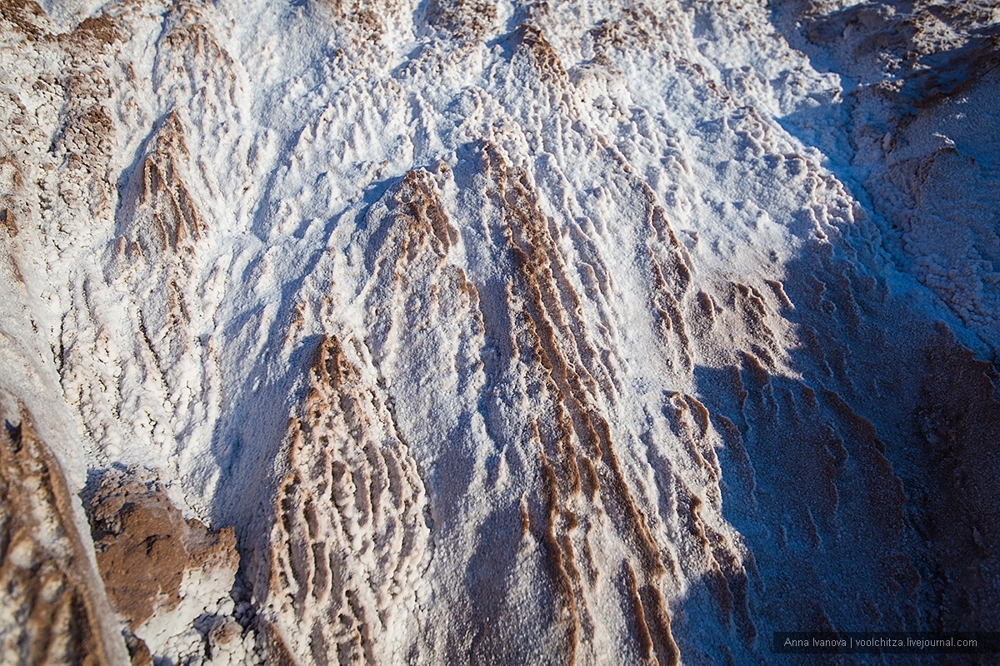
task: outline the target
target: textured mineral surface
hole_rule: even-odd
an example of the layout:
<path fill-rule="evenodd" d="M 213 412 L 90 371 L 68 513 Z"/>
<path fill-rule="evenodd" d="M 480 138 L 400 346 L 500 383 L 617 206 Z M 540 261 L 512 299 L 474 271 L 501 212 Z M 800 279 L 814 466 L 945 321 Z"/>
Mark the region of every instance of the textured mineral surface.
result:
<path fill-rule="evenodd" d="M 0 664 L 771 664 L 774 631 L 988 631 L 1000 628 L 1000 142 L 1000 3 L 986 0 L 501 0 L 0 0 Z M 970 663 L 930 654 L 921 663 Z M 856 663 L 898 663 L 875 654 Z"/>

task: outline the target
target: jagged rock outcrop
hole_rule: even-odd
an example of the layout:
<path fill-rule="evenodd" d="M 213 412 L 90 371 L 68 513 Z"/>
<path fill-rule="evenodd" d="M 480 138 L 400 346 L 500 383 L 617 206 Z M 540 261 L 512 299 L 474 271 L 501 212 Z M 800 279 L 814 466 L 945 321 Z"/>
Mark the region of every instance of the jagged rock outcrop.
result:
<path fill-rule="evenodd" d="M 393 428 L 390 414 L 336 337 L 321 340 L 310 376 L 309 394 L 290 425 L 287 473 L 277 490 L 275 523 L 268 544 L 270 549 L 256 565 L 255 593 L 262 601 L 264 617 L 287 648 L 272 649 L 275 655 L 287 649 L 298 663 L 396 663 L 419 637 L 418 607 L 427 598 L 422 592 L 428 545 L 427 498 L 416 465 Z"/>
<path fill-rule="evenodd" d="M 0 588 L 3 592 L 3 610 L 0 614 L 0 662 L 12 664 L 51 664 L 108 665 L 121 663 L 124 654 L 93 559 L 90 542 L 77 532 L 70 491 L 59 463 L 47 445 L 35 433 L 30 415 L 6 413 L 0 414 L 5 425 L 0 434 Z"/>

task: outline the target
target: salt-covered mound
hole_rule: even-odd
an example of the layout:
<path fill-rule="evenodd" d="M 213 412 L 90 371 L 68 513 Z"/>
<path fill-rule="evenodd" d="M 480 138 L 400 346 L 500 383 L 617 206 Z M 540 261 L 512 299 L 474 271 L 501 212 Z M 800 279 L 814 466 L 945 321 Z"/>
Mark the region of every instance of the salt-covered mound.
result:
<path fill-rule="evenodd" d="M 1000 407 L 995 392 L 998 302 L 996 98 L 1000 11 L 985 2 L 469 2 L 465 0 L 110 2 L 4 0 L 0 7 L 0 393 L 7 426 L 0 462 L 4 607 L 0 630 L 7 661 L 301 664 L 770 663 L 773 631 L 989 631 L 999 616 Z"/>

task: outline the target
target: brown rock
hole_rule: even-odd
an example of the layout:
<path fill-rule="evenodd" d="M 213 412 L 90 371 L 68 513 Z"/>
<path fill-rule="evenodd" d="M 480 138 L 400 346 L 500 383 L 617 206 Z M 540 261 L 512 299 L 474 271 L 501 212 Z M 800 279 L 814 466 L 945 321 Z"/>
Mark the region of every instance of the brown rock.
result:
<path fill-rule="evenodd" d="M 106 474 L 90 506 L 97 560 L 111 603 L 134 631 L 157 612 L 170 612 L 181 602 L 181 583 L 186 570 L 223 567 L 234 572 L 238 566 L 234 530 L 230 527 L 214 532 L 196 519 L 185 521 L 180 511 L 169 500 L 162 485 L 150 472 L 134 467 L 125 472 L 114 470 Z"/>
<path fill-rule="evenodd" d="M 7 230 L 7 232 L 12 239 L 17 236 L 19 232 L 13 213 L 8 209 L 5 208 L 0 211 L 0 226 Z"/>
<path fill-rule="evenodd" d="M 129 633 L 126 637 L 126 643 L 131 660 L 132 666 L 153 666 L 154 663 L 152 655 L 147 645 L 139 638 Z"/>
<path fill-rule="evenodd" d="M 107 602 L 103 597 L 100 582 L 74 519 L 70 493 L 61 466 L 46 443 L 37 436 L 30 418 L 22 413 L 15 428 L 11 423 L 12 415 L 0 414 L 7 427 L 0 428 L 0 602 L 5 610 L 0 615 L 0 664 L 82 664 L 91 665 L 117 663 L 124 659 L 124 647 L 108 622 Z"/>

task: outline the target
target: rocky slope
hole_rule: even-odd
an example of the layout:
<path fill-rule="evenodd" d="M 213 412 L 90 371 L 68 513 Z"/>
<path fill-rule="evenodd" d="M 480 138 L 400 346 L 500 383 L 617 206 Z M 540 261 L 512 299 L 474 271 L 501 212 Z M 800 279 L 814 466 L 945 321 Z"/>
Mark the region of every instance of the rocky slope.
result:
<path fill-rule="evenodd" d="M 546 3 L 391 0 L 60 1 L 2 0 L 0 19 L 0 404 L 6 424 L 0 456 L 0 575 L 7 581 L 0 635 L 3 663 L 313 664 L 772 663 L 771 632 L 803 630 L 988 630 L 1000 614 L 996 371 L 998 290 L 996 57 L 1000 8 L 994 2 L 640 1 Z"/>

